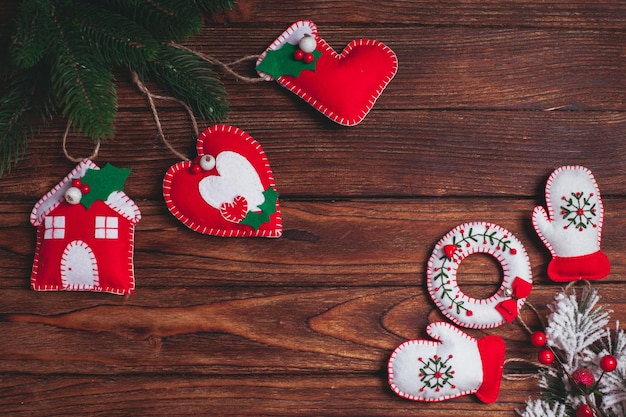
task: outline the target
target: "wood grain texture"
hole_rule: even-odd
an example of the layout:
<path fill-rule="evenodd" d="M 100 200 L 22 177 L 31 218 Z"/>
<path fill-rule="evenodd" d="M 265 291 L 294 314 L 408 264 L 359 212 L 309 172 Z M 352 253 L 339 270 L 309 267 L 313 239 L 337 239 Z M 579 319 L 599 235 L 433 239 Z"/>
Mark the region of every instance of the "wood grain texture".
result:
<path fill-rule="evenodd" d="M 365 121 L 352 128 L 337 126 L 275 83 L 246 84 L 219 71 L 232 105 L 227 122 L 248 132 L 262 144 L 271 163 L 281 200 L 285 232 L 281 239 L 223 239 L 194 234 L 170 215 L 162 200 L 161 185 L 164 173 L 177 160 L 158 139 L 148 104 L 122 69 L 116 73 L 119 101 L 115 140 L 104 143 L 96 161 L 133 169 L 125 188 L 144 215 L 136 230 L 135 265 L 138 291 L 130 297 L 76 292 L 41 293 L 28 290 L 36 236 L 28 218 L 34 203 L 74 167 L 60 150 L 65 121 L 59 117 L 39 129 L 22 162 L 0 180 L 0 415 L 11 416 L 292 416 L 511 416 L 539 391 L 535 379 L 513 381 L 506 376 L 537 374 L 529 363 L 507 363 L 498 401 L 488 406 L 469 396 L 438 404 L 413 403 L 392 393 L 387 382 L 387 361 L 393 349 L 408 338 L 426 338 L 425 325 L 444 318 L 425 292 L 425 265 L 435 243 L 454 226 L 467 221 L 491 221 L 513 232 L 527 248 L 535 285 L 529 300 L 543 316 L 560 285 L 549 281 L 545 272 L 550 256 L 534 231 L 529 218 L 534 205 L 544 204 L 544 184 L 551 171 L 560 165 L 581 164 L 593 170 L 603 195 L 606 214 L 602 246 L 612 263 L 612 273 L 595 285 L 623 328 L 626 321 L 625 282 L 626 208 L 624 128 L 626 124 L 626 5 L 616 1 L 438 1 L 336 2 L 239 0 L 235 9 L 208 22 L 204 30 L 185 44 L 226 62 L 260 52 L 295 19 L 310 19 L 318 24 L 321 36 L 339 52 L 353 38 L 381 39 L 399 55 L 400 70 Z M 458 283 L 471 296 L 487 297 L 500 286 L 500 267 L 491 257 L 475 255 L 462 262 Z M 157 103 L 168 140 L 182 153 L 193 157 L 195 138 L 184 110 L 163 100 Z M 520 323 L 515 322 L 496 329 L 467 331 L 476 337 L 494 333 L 506 339 L 507 358 L 534 360 L 536 353 Z M 15 3 L 0 4 L 0 45 L 7 43 Z M 67 148 L 73 156 L 90 155 L 94 144 L 71 135 Z M 540 327 L 537 318 L 526 308 L 522 317 L 533 328 Z M 256 75 L 248 62 L 235 68 L 247 76 Z"/>

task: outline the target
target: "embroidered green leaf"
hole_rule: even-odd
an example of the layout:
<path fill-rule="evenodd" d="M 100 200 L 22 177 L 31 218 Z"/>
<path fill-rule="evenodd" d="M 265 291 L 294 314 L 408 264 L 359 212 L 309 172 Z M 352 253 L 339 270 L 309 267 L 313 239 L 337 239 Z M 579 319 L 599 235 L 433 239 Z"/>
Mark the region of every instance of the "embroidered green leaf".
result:
<path fill-rule="evenodd" d="M 263 192 L 265 198 L 264 202 L 257 207 L 262 211 L 252 212 L 254 211 L 249 211 L 244 219 L 239 223 L 251 226 L 256 230 L 264 223 L 269 222 L 271 215 L 275 213 L 276 211 L 277 202 L 279 195 L 271 186 Z"/>
<path fill-rule="evenodd" d="M 82 179 L 82 183 L 89 186 L 90 191 L 82 196 L 80 203 L 88 210 L 93 202 L 99 200 L 106 200 L 113 191 L 122 191 L 126 180 L 131 171 L 130 169 L 118 168 L 108 163 L 101 170 L 88 169 Z"/>
<path fill-rule="evenodd" d="M 293 45 L 287 42 L 278 50 L 268 50 L 264 59 L 257 65 L 256 69 L 261 72 L 268 74 L 277 79 L 281 76 L 288 75 L 298 77 L 302 71 L 307 70 L 315 71 L 317 60 L 322 54 L 319 50 L 313 51 L 314 60 L 310 63 L 294 59 L 294 52 L 299 49 L 299 45 Z"/>

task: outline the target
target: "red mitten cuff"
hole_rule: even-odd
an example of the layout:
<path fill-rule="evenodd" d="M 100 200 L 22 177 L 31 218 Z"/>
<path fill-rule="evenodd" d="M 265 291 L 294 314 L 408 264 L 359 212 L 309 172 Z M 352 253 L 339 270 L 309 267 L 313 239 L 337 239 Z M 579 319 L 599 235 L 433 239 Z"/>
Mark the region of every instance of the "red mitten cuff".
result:
<path fill-rule="evenodd" d="M 548 265 L 548 274 L 551 279 L 557 282 L 568 282 L 573 280 L 597 280 L 606 277 L 610 272 L 610 263 L 606 255 L 602 251 L 598 251 L 588 255 L 573 257 L 554 257 Z"/>
<path fill-rule="evenodd" d="M 487 336 L 477 340 L 478 347 L 482 363 L 483 373 L 483 382 L 475 395 L 484 403 L 491 403 L 495 402 L 499 394 L 500 387 L 503 371 L 503 365 L 505 357 L 505 343 L 503 339 L 497 336 Z"/>

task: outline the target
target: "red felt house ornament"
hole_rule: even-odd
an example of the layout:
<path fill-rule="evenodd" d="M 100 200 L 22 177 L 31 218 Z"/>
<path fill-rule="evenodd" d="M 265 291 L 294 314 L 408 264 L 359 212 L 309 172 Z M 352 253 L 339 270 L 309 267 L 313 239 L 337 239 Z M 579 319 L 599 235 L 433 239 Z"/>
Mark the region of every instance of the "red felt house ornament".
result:
<path fill-rule="evenodd" d="M 81 162 L 59 183 L 35 204 L 29 221 L 37 228 L 37 244 L 31 277 L 31 289 L 43 291 L 68 290 L 106 292 L 123 295 L 133 293 L 135 289 L 133 259 L 134 229 L 141 216 L 138 206 L 121 190 L 130 170 L 117 168 L 107 164 L 102 170 L 88 158 Z"/>

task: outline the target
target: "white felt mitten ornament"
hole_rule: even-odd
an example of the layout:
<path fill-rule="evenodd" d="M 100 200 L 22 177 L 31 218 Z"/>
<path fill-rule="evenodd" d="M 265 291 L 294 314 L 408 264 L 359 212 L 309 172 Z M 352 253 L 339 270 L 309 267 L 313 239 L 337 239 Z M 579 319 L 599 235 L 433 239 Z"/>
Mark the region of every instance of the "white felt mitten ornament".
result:
<path fill-rule="evenodd" d="M 610 273 L 610 262 L 600 248 L 603 223 L 603 205 L 596 181 L 590 170 L 581 166 L 563 166 L 555 170 L 548 178 L 545 191 L 547 211 L 542 206 L 535 207 L 532 217 L 534 228 L 553 256 L 547 271 L 549 277 L 554 281 L 561 282 L 580 280 L 595 280 L 603 278 Z"/>
<path fill-rule="evenodd" d="M 442 401 L 473 393 L 484 403 L 492 403 L 498 398 L 505 354 L 505 344 L 503 339 L 497 336 L 487 336 L 480 339 L 475 339 L 449 323 L 443 322 L 430 323 L 426 330 L 427 334 L 435 340 L 410 340 L 403 343 L 394 350 L 389 361 L 388 369 L 391 388 L 400 396 L 414 401 Z"/>

